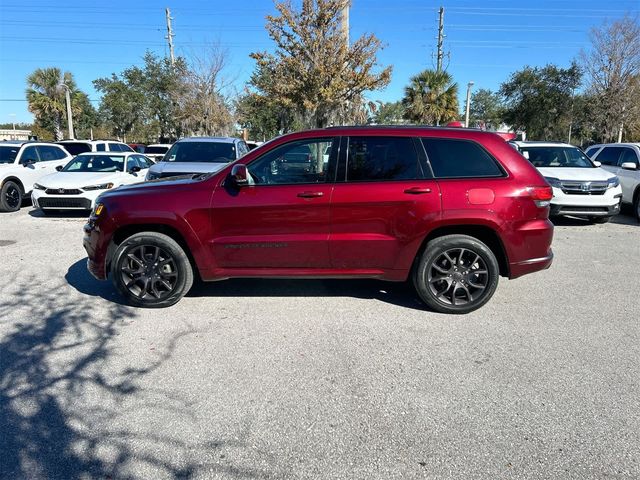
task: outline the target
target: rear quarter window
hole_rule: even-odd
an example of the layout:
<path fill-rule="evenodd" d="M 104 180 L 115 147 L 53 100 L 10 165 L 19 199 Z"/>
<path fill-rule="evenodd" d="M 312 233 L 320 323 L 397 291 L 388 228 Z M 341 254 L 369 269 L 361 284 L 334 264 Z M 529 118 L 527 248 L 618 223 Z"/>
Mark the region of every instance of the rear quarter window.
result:
<path fill-rule="evenodd" d="M 421 138 L 422 142 L 426 151 L 428 158 L 436 178 L 481 178 L 502 177 L 506 174 L 494 158 L 482 147 L 478 143 L 468 140 L 431 138 Z"/>

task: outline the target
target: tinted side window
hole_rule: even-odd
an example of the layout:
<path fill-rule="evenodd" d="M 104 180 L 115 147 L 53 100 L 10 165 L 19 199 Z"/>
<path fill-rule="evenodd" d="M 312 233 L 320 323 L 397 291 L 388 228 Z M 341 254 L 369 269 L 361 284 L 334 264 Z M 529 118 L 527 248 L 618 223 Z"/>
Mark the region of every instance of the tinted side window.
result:
<path fill-rule="evenodd" d="M 602 151 L 598 155 L 595 159 L 600 162 L 604 165 L 614 166 L 618 166 L 618 161 L 624 149 L 621 147 L 604 147 Z"/>
<path fill-rule="evenodd" d="M 123 151 L 123 150 L 119 144 L 115 143 L 108 143 L 109 151 Z"/>
<path fill-rule="evenodd" d="M 319 139 L 309 139 L 297 141 L 280 146 L 268 152 L 249 164 L 248 168 L 257 184 L 286 184 L 323 183 L 327 182 L 329 162 L 334 143 L 332 138 L 323 138 Z"/>
<path fill-rule="evenodd" d="M 597 152 L 600 147 L 591 147 L 587 149 L 585 153 L 587 154 L 587 156 L 591 157 Z"/>
<path fill-rule="evenodd" d="M 145 169 L 148 168 L 154 164 L 151 160 L 144 156 L 138 155 L 136 157 L 141 168 L 141 169 Z"/>
<path fill-rule="evenodd" d="M 56 147 L 50 146 L 39 146 L 37 147 L 40 157 L 40 161 L 50 161 L 62 159 L 66 156 L 62 151 L 62 150 Z"/>
<path fill-rule="evenodd" d="M 98 143 L 97 145 L 96 143 L 96 151 L 106 151 L 106 144 L 102 143 Z"/>
<path fill-rule="evenodd" d="M 123 143 L 117 144 L 119 147 L 120 151 L 125 152 L 133 152 L 137 151 L 135 150 L 128 145 Z"/>
<path fill-rule="evenodd" d="M 20 159 L 20 163 L 24 163 L 27 161 L 38 162 L 39 160 L 37 149 L 35 146 L 29 146 L 24 149 L 24 150 Z"/>
<path fill-rule="evenodd" d="M 638 157 L 635 151 L 631 148 L 624 148 L 624 150 L 620 159 L 620 165 L 621 165 L 626 162 L 634 163 L 637 167 L 639 163 L 638 161 Z"/>
<path fill-rule="evenodd" d="M 365 181 L 405 180 L 425 178 L 420 167 L 417 153 L 414 146 L 412 138 L 408 137 L 349 137 L 347 164 L 347 180 L 352 182 Z"/>
<path fill-rule="evenodd" d="M 436 178 L 459 178 L 482 177 L 498 177 L 505 175 L 494 158 L 489 155 L 482 147 L 473 141 L 450 139 L 423 138 L 422 141 Z"/>

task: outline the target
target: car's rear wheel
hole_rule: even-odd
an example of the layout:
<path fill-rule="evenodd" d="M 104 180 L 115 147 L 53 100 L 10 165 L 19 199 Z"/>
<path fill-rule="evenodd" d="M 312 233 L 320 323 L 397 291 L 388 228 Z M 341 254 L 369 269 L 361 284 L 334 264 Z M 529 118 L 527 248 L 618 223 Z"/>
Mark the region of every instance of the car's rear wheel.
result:
<path fill-rule="evenodd" d="M 11 212 L 19 210 L 22 203 L 23 193 L 20 185 L 13 181 L 6 181 L 0 190 L 0 211 Z"/>
<path fill-rule="evenodd" d="M 640 221 L 640 190 L 636 192 L 635 198 L 633 206 L 635 215 L 638 221 Z"/>
<path fill-rule="evenodd" d="M 414 285 L 421 299 L 432 309 L 438 312 L 461 314 L 468 313 L 479 308 L 489 301 L 497 287 L 499 276 L 499 266 L 495 256 L 489 247 L 474 237 L 463 235 L 447 235 L 430 241 L 419 260 L 413 276 Z"/>
<path fill-rule="evenodd" d="M 589 220 L 591 223 L 600 224 L 608 223 L 611 219 L 613 217 L 609 216 L 604 216 L 606 217 L 590 217 Z"/>
<path fill-rule="evenodd" d="M 115 286 L 131 305 L 143 307 L 166 307 L 177 303 L 189 290 L 193 283 L 193 271 L 187 255 L 179 244 L 169 236 L 155 232 L 142 232 L 131 236 L 122 242 L 117 249 L 111 263 L 111 276 Z"/>

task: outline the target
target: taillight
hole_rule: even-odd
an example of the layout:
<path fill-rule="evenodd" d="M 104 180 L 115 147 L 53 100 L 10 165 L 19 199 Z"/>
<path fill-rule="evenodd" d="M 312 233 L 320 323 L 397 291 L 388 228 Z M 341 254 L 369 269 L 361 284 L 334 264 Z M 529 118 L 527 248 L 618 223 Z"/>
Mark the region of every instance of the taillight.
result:
<path fill-rule="evenodd" d="M 541 208 L 548 207 L 553 196 L 553 191 L 552 187 L 548 186 L 531 186 L 526 188 L 526 192 L 528 193 L 529 197 L 533 199 L 537 207 Z"/>

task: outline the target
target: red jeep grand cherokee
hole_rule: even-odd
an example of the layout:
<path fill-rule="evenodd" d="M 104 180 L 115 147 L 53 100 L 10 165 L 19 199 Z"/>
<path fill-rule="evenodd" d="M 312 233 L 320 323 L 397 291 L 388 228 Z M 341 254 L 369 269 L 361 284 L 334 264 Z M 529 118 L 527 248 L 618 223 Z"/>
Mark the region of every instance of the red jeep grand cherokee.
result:
<path fill-rule="evenodd" d="M 483 306 L 493 295 L 500 275 L 513 278 L 551 266 L 553 225 L 547 220 L 552 190 L 534 167 L 499 136 L 473 129 L 406 127 L 343 127 L 301 132 L 282 136 L 254 150 L 216 173 L 127 186 L 102 194 L 84 230 L 89 271 L 98 279 L 112 278 L 115 285 L 131 304 L 146 307 L 171 306 L 189 291 L 196 271 L 204 282 L 240 277 L 367 278 L 401 282 L 411 277 L 420 298 L 436 312 L 465 313 Z"/>

